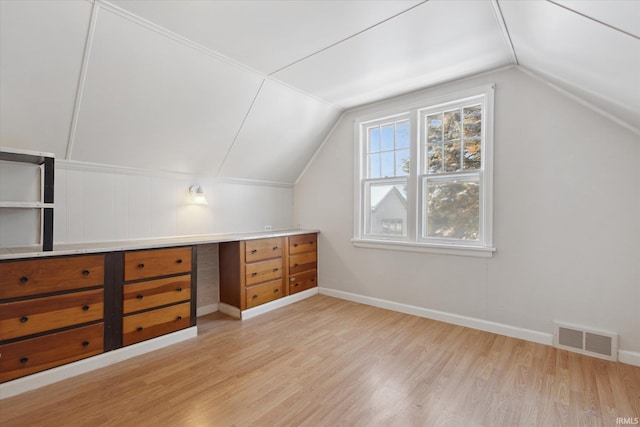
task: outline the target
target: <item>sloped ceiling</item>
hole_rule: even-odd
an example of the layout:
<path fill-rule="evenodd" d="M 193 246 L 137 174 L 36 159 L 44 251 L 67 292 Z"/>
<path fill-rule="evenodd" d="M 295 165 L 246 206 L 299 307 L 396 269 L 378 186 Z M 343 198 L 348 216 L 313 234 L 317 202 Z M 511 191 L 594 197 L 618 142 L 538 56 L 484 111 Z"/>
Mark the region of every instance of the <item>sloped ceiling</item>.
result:
<path fill-rule="evenodd" d="M 640 1 L 483 1 L 397 1 L 286 1 L 56 0 L 29 1 L 0 0 L 0 145 L 55 153 L 59 159 L 147 169 L 173 171 L 293 184 L 340 115 L 347 108 L 509 65 L 519 66 L 599 108 L 630 129 L 640 133 Z"/>

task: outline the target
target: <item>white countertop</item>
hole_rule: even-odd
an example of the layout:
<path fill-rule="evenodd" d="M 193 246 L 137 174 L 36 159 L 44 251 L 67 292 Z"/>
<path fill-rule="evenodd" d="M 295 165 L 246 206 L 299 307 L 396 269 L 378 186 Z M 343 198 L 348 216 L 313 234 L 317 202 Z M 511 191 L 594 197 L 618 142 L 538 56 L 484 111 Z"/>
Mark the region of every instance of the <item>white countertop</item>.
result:
<path fill-rule="evenodd" d="M 90 243 L 68 244 L 54 244 L 54 251 L 43 252 L 40 246 L 36 246 L 17 248 L 0 248 L 0 260 L 30 258 L 107 252 L 168 247 L 196 245 L 234 241 L 249 240 L 263 238 L 278 237 L 320 232 L 318 230 L 288 229 L 263 232 L 214 234 L 164 238 L 160 238 L 133 240 Z"/>

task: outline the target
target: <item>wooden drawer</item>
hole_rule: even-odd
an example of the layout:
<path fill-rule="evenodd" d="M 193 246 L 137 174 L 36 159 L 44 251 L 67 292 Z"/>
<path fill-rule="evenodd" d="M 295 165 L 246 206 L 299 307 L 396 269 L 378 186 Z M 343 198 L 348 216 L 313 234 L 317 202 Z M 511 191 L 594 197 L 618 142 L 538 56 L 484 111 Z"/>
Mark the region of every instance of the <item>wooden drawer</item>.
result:
<path fill-rule="evenodd" d="M 191 272 L 191 263 L 192 247 L 184 247 L 182 248 L 158 249 L 128 252 L 124 253 L 124 280 L 129 281 L 175 274 Z"/>
<path fill-rule="evenodd" d="M 103 289 L 68 294 L 0 304 L 0 341 L 84 323 L 102 319 L 104 310 L 103 303 Z"/>
<path fill-rule="evenodd" d="M 290 277 L 289 286 L 289 294 L 294 294 L 294 293 L 309 289 L 317 286 L 317 274 L 316 270 L 312 270 Z"/>
<path fill-rule="evenodd" d="M 250 286 L 255 284 L 282 277 L 282 259 L 280 258 L 259 262 L 246 265 L 246 286 Z"/>
<path fill-rule="evenodd" d="M 16 261 L 0 263 L 0 299 L 8 299 L 89 287 L 98 286 L 104 284 L 104 255 L 96 255 L 94 256 L 77 256 L 47 259 L 47 258 L 22 261 Z"/>
<path fill-rule="evenodd" d="M 252 262 L 274 258 L 281 257 L 284 241 L 283 243 L 283 238 L 270 238 L 266 239 L 250 240 L 245 242 L 245 262 L 249 263 Z"/>
<path fill-rule="evenodd" d="M 137 314 L 131 315 L 123 317 L 123 345 L 128 345 L 153 338 L 159 336 L 182 329 L 186 328 L 190 326 L 190 303 L 188 302 Z"/>
<path fill-rule="evenodd" d="M 173 277 L 124 285 L 123 290 L 123 311 L 125 314 L 183 301 L 191 299 L 191 275 L 184 275 L 182 276 Z"/>
<path fill-rule="evenodd" d="M 316 269 L 317 267 L 317 252 L 309 252 L 296 255 L 290 256 L 289 270 L 289 274 L 293 275 L 299 272 Z"/>
<path fill-rule="evenodd" d="M 3 345 L 0 345 L 0 383 L 57 366 L 102 353 L 104 340 L 104 327 L 103 323 L 92 325 Z"/>
<path fill-rule="evenodd" d="M 293 255 L 306 252 L 317 252 L 317 234 L 313 233 L 312 234 L 308 234 L 293 236 L 289 236 L 289 251 L 290 255 Z"/>
<path fill-rule="evenodd" d="M 283 289 L 282 280 L 276 280 L 248 288 L 246 289 L 246 307 L 249 308 L 254 307 L 279 298 L 283 296 Z"/>

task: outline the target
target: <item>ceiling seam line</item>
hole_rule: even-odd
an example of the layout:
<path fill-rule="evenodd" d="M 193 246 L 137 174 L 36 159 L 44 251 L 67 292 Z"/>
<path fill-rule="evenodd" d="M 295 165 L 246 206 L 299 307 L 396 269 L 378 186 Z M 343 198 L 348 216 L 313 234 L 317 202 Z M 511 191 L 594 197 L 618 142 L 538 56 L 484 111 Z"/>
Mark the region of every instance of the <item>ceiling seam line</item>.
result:
<path fill-rule="evenodd" d="M 491 4 L 492 3 L 498 24 L 500 26 L 503 38 L 509 49 L 513 60 L 515 65 L 519 65 L 519 63 L 513 42 L 509 31 L 503 14 L 499 4 L 499 0 L 492 0 Z"/>
<path fill-rule="evenodd" d="M 626 31 L 604 22 L 594 18 L 585 14 L 558 3 L 552 0 L 548 0 L 546 1 L 554 5 L 562 8 L 570 12 L 574 13 L 592 21 L 605 26 L 616 31 L 634 38 L 640 41 L 640 37 Z"/>
<path fill-rule="evenodd" d="M 220 61 L 232 67 L 240 69 L 246 72 L 281 85 L 286 87 L 310 98 L 328 105 L 340 111 L 344 109 L 344 107 L 290 85 L 284 82 L 234 59 L 168 29 L 119 7 L 106 0 L 87 0 L 101 5 L 103 9 L 113 13 L 120 17 L 145 28 L 158 34 Z"/>
<path fill-rule="evenodd" d="M 420 6 L 428 2 L 430 0 L 425 0 L 413 6 L 372 25 L 349 36 L 343 39 L 333 43 L 317 51 L 303 57 L 268 74 L 269 77 L 295 65 L 342 43 L 358 36 L 365 32 L 370 30 L 395 18 Z"/>
<path fill-rule="evenodd" d="M 93 3 L 91 13 L 84 50 L 76 92 L 75 102 L 68 135 L 65 159 L 70 161 L 75 141 L 76 134 L 82 99 L 84 91 L 88 70 L 93 44 L 98 14 L 100 7 L 97 3 Z"/>
<path fill-rule="evenodd" d="M 234 138 L 225 155 L 219 167 L 215 177 L 219 177 L 220 173 L 238 138 L 255 104 L 264 84 L 267 79 L 263 79 L 249 107 L 247 112 L 244 117 Z"/>

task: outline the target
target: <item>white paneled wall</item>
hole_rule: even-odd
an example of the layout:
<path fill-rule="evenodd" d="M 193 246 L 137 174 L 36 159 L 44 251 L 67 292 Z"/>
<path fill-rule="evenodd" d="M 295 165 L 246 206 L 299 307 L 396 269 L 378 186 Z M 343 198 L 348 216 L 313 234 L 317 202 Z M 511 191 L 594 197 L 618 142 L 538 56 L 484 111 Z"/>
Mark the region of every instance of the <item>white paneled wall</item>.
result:
<path fill-rule="evenodd" d="M 275 228 L 292 228 L 292 189 L 260 183 L 220 182 L 211 177 L 190 175 L 152 173 L 103 167 L 94 168 L 59 161 L 56 173 L 54 229 L 54 243 L 73 243 L 96 242 L 219 233 L 261 231 L 267 224 Z M 209 205 L 192 204 L 187 190 L 194 184 L 202 184 Z"/>
<path fill-rule="evenodd" d="M 54 243 L 82 243 L 220 233 L 262 231 L 267 224 L 274 229 L 292 227 L 292 188 L 288 186 L 276 186 L 259 182 L 220 182 L 209 176 L 154 173 L 106 167 L 92 167 L 59 161 L 56 168 L 55 187 Z M 1 213 L 0 247 L 11 247 L 38 244 L 38 218 L 34 212 L 2 208 Z M 33 168 L 25 169 L 4 162 L 0 168 L 0 200 L 34 200 L 39 192 L 33 185 L 38 177 Z M 209 205 L 196 205 L 191 203 L 188 190 L 192 184 L 201 184 L 204 188 Z M 21 192 L 16 190 L 26 188 Z"/>

